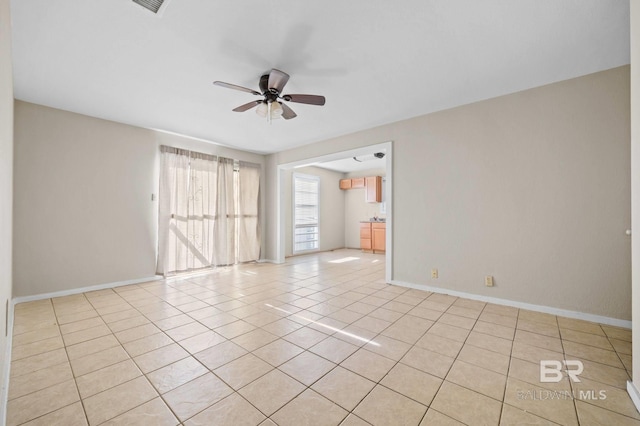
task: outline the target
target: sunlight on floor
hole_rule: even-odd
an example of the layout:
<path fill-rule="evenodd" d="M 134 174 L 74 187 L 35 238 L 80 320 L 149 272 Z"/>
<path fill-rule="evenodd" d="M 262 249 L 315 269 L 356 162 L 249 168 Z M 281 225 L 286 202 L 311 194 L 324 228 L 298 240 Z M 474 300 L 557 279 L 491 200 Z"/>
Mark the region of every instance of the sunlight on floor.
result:
<path fill-rule="evenodd" d="M 336 263 L 338 264 L 353 261 L 361 259 L 357 257 L 345 257 L 343 258 L 330 261 L 328 262 L 331 263 Z"/>
<path fill-rule="evenodd" d="M 341 334 L 345 336 L 350 337 L 363 342 L 379 347 L 382 345 L 374 341 L 336 328 L 322 323 L 317 321 L 312 320 L 303 316 L 296 314 L 274 306 L 269 304 L 265 304 L 265 306 L 275 309 L 281 312 L 289 314 L 309 322 L 316 324 L 320 326 Z"/>

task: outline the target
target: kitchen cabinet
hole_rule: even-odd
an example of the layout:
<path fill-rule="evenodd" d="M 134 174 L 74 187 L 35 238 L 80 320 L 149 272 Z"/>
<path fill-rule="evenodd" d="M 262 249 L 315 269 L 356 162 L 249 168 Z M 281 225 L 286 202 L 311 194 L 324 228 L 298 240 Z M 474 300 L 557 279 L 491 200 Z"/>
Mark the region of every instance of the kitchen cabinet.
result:
<path fill-rule="evenodd" d="M 382 177 L 378 176 L 372 176 L 370 177 L 366 177 L 347 179 L 341 179 L 339 182 L 339 188 L 342 190 L 365 188 L 365 202 L 372 203 L 378 203 L 382 202 Z"/>
<path fill-rule="evenodd" d="M 371 223 L 367 222 L 365 223 L 360 223 L 360 245 L 362 250 L 372 250 L 371 226 Z"/>
<path fill-rule="evenodd" d="M 345 189 L 350 189 L 365 188 L 365 178 L 363 177 L 361 178 L 345 179 L 341 179 L 339 182 L 339 188 L 344 190 Z"/>
<path fill-rule="evenodd" d="M 374 176 L 372 177 L 366 177 L 365 187 L 365 198 L 366 202 L 371 203 L 382 202 L 382 177 L 378 176 Z"/>
<path fill-rule="evenodd" d="M 371 229 L 372 239 L 372 249 L 374 253 L 379 252 L 385 253 L 386 247 L 386 223 L 371 223 L 372 231 Z"/>
<path fill-rule="evenodd" d="M 386 249 L 386 223 L 382 222 L 360 222 L 360 240 L 361 250 L 376 253 L 384 253 Z"/>
<path fill-rule="evenodd" d="M 365 178 L 363 177 L 361 178 L 355 178 L 351 179 L 351 188 L 365 188 Z"/>

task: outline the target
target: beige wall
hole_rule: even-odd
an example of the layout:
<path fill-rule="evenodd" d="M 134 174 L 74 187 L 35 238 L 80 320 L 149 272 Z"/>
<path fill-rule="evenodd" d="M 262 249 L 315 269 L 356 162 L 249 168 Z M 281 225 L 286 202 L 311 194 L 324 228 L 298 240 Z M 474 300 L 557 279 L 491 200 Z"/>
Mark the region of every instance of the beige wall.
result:
<path fill-rule="evenodd" d="M 360 232 L 359 225 L 360 221 L 367 220 L 374 216 L 383 217 L 387 215 L 380 213 L 380 203 L 367 203 L 365 200 L 365 190 L 363 187 L 344 191 L 345 195 L 345 212 L 344 217 L 345 237 L 345 246 L 349 248 L 360 248 Z M 345 174 L 345 178 L 353 178 L 371 176 L 385 176 L 386 172 L 382 169 L 370 170 Z"/>
<path fill-rule="evenodd" d="M 205 142 L 89 117 L 33 104 L 17 101 L 15 105 L 15 118 L 14 279 L 14 296 L 26 296 L 145 278 L 154 276 L 157 244 L 157 201 L 151 201 L 151 193 L 158 194 L 159 145 L 166 144 L 263 164 L 264 156 L 225 148 Z"/>
<path fill-rule="evenodd" d="M 339 188 L 339 180 L 343 177 L 343 173 L 336 172 L 316 167 L 305 167 L 283 171 L 283 190 L 282 194 L 286 208 L 285 212 L 285 256 L 293 256 L 293 224 L 292 220 L 293 204 L 293 195 L 292 173 L 306 174 L 320 177 L 320 215 L 319 220 L 320 232 L 319 251 L 326 251 L 345 247 L 344 236 L 344 222 L 345 200 L 343 192 Z"/>
<path fill-rule="evenodd" d="M 2 388 L 0 392 L 0 406 L 4 406 L 6 400 L 5 375 L 8 370 L 8 360 L 6 356 L 7 340 L 7 325 L 5 320 L 7 303 L 12 297 L 12 229 L 13 155 L 13 90 L 11 48 L 11 24 L 9 6 L 10 0 L 0 0 L 0 384 Z M 0 419 L 4 419 L 4 407 L 0 411 Z"/>
<path fill-rule="evenodd" d="M 363 131 L 270 156 L 268 164 L 277 165 L 393 140 L 393 279 L 414 284 L 429 284 L 452 290 L 628 320 L 631 316 L 630 290 L 631 274 L 630 240 L 624 233 L 630 225 L 629 66 L 610 70 Z M 484 287 L 484 275 L 494 275 L 496 287 Z M 267 233 L 273 238 L 276 220 L 271 216 Z M 275 256 L 276 245 L 272 239 L 266 257 Z M 439 268 L 439 280 L 430 280 L 431 268 Z"/>

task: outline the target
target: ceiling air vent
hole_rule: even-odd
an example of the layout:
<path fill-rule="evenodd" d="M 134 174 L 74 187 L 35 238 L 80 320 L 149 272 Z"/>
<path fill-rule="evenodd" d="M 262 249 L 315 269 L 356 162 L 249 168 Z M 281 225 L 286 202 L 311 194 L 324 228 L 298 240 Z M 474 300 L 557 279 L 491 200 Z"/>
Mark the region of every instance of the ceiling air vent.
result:
<path fill-rule="evenodd" d="M 157 14 L 160 9 L 162 6 L 165 0 L 133 0 L 134 3 L 136 3 Z"/>

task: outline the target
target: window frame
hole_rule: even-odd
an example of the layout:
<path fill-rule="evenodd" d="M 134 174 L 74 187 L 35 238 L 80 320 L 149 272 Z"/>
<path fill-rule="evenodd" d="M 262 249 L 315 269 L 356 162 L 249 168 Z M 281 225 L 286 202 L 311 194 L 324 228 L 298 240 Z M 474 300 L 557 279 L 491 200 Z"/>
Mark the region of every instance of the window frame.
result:
<path fill-rule="evenodd" d="M 299 254 L 312 252 L 320 250 L 320 232 L 321 228 L 320 224 L 321 192 L 321 180 L 320 176 L 298 173 L 292 173 L 292 249 L 292 254 Z M 317 184 L 317 200 L 316 204 L 317 212 L 317 219 L 315 226 L 317 229 L 316 244 L 316 248 L 298 250 L 296 242 L 296 231 L 297 227 L 296 220 L 296 193 L 297 195 L 296 186 L 296 179 L 303 179 L 315 181 Z"/>

